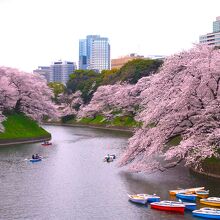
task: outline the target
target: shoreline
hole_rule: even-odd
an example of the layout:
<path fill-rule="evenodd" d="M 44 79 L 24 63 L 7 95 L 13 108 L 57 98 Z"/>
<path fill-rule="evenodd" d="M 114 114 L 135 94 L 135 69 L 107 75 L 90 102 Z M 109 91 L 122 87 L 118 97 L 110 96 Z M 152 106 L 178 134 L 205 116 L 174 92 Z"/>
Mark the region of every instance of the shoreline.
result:
<path fill-rule="evenodd" d="M 220 175 L 210 173 L 198 171 L 192 168 L 189 168 L 191 171 L 199 175 L 200 175 L 213 178 L 218 179 L 220 179 Z"/>
<path fill-rule="evenodd" d="M 19 144 L 23 144 L 34 143 L 47 141 L 51 140 L 51 137 L 40 137 L 36 138 L 28 138 L 14 139 L 8 140 L 10 139 L 6 140 L 0 140 L 0 147 L 3 146 L 15 145 Z"/>
<path fill-rule="evenodd" d="M 61 126 L 78 127 L 83 127 L 99 129 L 105 130 L 120 131 L 129 133 L 133 133 L 133 131 L 135 128 L 120 127 L 112 126 L 96 125 L 75 123 L 69 124 L 62 123 L 56 122 L 45 122 L 41 124 L 44 125 L 52 125 Z"/>

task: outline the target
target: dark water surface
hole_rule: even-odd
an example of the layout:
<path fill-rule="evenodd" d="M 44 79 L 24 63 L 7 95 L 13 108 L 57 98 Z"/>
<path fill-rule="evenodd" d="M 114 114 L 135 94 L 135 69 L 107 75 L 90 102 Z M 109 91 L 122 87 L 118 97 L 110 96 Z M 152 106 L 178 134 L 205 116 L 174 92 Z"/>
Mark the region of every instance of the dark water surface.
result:
<path fill-rule="evenodd" d="M 161 196 L 161 199 L 170 199 L 168 190 L 183 187 L 205 186 L 210 190 L 210 196 L 220 196 L 220 181 L 206 177 L 196 176 L 185 169 L 180 167 L 162 173 L 158 173 L 150 175 L 138 174 L 131 174 L 116 166 L 117 160 L 112 163 L 104 163 L 102 159 L 108 153 L 120 154 L 121 150 L 126 144 L 128 137 L 127 133 L 86 128 L 50 126 L 44 126 L 48 131 L 52 133 L 53 139 L 52 138 L 53 145 L 48 147 L 42 147 L 39 143 L 4 147 L 0 147 L 0 219 L 100 219 L 135 219 L 147 219 L 151 220 L 164 219 L 197 219 L 192 217 L 191 213 L 187 212 L 183 215 L 164 212 L 150 209 L 150 205 L 146 206 L 136 205 L 128 201 L 127 193 L 155 193 Z M 47 158 L 43 161 L 33 164 L 25 160 L 25 158 L 30 158 L 33 153 L 37 153 Z"/>

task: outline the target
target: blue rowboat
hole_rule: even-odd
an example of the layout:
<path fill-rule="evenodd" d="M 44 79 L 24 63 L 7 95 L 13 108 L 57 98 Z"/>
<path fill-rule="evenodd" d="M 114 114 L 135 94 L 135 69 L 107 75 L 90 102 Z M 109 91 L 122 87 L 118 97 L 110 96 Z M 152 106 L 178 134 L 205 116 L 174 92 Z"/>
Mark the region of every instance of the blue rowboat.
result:
<path fill-rule="evenodd" d="M 180 200 L 175 202 L 177 203 L 186 205 L 185 206 L 185 209 L 192 211 L 196 209 L 196 203 L 184 202 L 183 201 L 179 199 Z"/>
<path fill-rule="evenodd" d="M 181 193 L 177 193 L 176 196 L 178 198 L 191 201 L 196 201 L 197 195 L 193 194 L 187 194 Z"/>
<path fill-rule="evenodd" d="M 147 203 L 147 198 L 146 198 L 142 196 L 134 195 L 129 195 L 128 193 L 129 200 L 132 202 L 140 204 L 144 204 L 143 205 Z"/>
<path fill-rule="evenodd" d="M 152 195 L 148 194 L 137 194 L 138 196 L 142 196 L 146 198 L 147 198 L 147 202 L 151 203 L 154 202 L 159 202 L 160 201 L 160 197 L 155 194 Z"/>
<path fill-rule="evenodd" d="M 193 216 L 205 218 L 212 219 L 220 219 L 220 209 L 211 208 L 205 207 L 207 208 L 202 208 L 198 210 L 195 210 L 192 212 Z"/>
<path fill-rule="evenodd" d="M 35 159 L 30 159 L 29 161 L 33 163 L 36 162 L 42 161 L 42 157 Z"/>
<path fill-rule="evenodd" d="M 196 203 L 194 203 L 182 202 L 182 204 L 184 204 L 186 209 L 192 211 L 196 209 Z"/>

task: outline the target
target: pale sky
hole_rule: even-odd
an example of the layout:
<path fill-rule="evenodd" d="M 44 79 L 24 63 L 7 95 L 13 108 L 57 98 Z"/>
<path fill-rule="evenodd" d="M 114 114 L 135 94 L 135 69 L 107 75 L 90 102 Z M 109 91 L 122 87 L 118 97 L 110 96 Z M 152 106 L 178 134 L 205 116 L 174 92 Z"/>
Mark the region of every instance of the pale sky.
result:
<path fill-rule="evenodd" d="M 111 45 L 111 58 L 116 58 L 131 53 L 137 53 L 140 55 L 170 55 L 181 50 L 190 48 L 193 43 L 199 42 L 199 35 L 205 34 L 212 31 L 212 23 L 220 13 L 220 0 L 0 0 L 0 66 L 4 66 L 15 67 L 25 71 L 31 72 L 39 66 L 44 65 L 50 65 L 52 61 L 55 61 L 59 59 L 73 61 L 78 64 L 78 41 L 87 35 L 96 34 L 104 37 L 108 37 Z"/>

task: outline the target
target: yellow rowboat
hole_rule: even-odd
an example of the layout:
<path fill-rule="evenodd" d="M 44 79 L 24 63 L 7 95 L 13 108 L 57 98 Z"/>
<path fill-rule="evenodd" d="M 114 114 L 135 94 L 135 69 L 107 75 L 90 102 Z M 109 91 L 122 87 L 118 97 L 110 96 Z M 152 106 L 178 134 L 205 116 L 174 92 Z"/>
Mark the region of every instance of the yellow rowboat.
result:
<path fill-rule="evenodd" d="M 207 198 L 209 195 L 209 190 L 198 190 L 194 193 L 196 193 L 197 197 L 202 198 Z"/>
<path fill-rule="evenodd" d="M 204 190 L 205 187 L 197 187 L 195 188 L 181 189 L 174 190 L 170 190 L 169 193 L 171 195 L 176 195 L 178 193 L 195 193 L 195 191 L 200 190 Z"/>
<path fill-rule="evenodd" d="M 220 207 L 220 197 L 211 197 L 204 199 L 200 199 L 200 203 L 203 204 L 207 205 L 212 206 Z"/>

